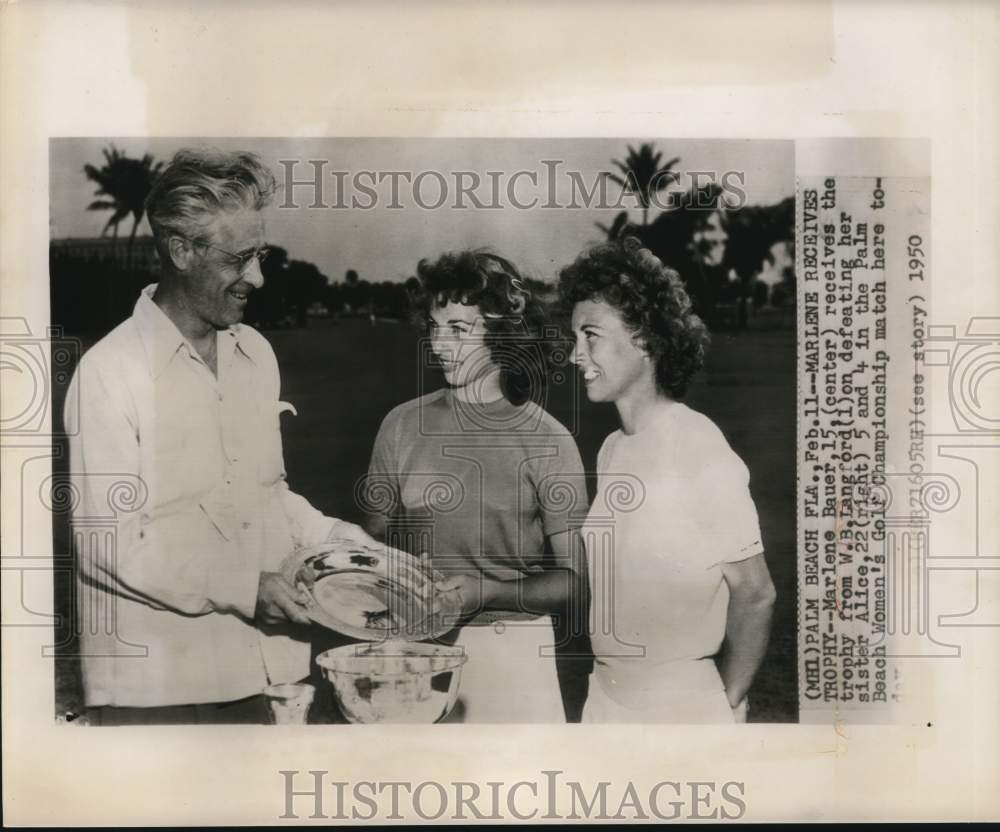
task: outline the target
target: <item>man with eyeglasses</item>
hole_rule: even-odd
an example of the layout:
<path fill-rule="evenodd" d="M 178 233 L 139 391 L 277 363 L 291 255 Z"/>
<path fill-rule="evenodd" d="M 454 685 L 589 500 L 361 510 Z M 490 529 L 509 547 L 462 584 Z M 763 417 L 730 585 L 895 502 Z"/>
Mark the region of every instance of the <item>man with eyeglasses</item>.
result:
<path fill-rule="evenodd" d="M 254 154 L 181 150 L 156 183 L 145 204 L 163 271 L 160 282 L 143 289 L 132 316 L 86 352 L 71 384 L 66 411 L 73 483 L 79 496 L 73 515 L 80 579 L 78 583 L 83 683 L 92 724 L 133 724 L 267 721 L 267 705 L 260 693 L 268 684 L 300 680 L 308 675 L 306 596 L 279 573 L 280 564 L 297 546 L 317 544 L 334 537 L 370 540 L 358 526 L 325 516 L 286 486 L 278 416 L 293 407 L 279 400 L 280 377 L 274 353 L 262 334 L 241 323 L 250 293 L 264 284 L 259 265 L 266 253 L 262 212 L 276 190 L 273 176 Z M 112 483 L 129 483 L 134 503 L 116 514 L 113 539 L 88 533 L 94 518 L 108 518 Z"/>

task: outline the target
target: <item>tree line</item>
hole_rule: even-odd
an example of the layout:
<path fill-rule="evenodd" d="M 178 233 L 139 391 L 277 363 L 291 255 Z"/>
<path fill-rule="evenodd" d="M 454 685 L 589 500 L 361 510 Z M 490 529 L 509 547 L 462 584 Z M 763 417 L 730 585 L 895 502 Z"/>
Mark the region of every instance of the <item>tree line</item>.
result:
<path fill-rule="evenodd" d="M 794 307 L 795 277 L 793 268 L 785 267 L 780 281 L 770 287 L 758 278 L 766 266 L 774 263 L 774 246 L 783 242 L 794 262 L 794 196 L 768 206 L 746 205 L 726 206 L 721 185 L 711 182 L 682 191 L 659 194 L 680 178 L 674 169 L 680 162 L 678 157 L 662 163 L 662 153 L 646 142 L 637 149 L 629 146 L 625 159 L 611 162 L 621 173 L 604 174 L 636 197 L 642 210 L 642 224 L 632 223 L 626 210 L 619 213 L 610 226 L 597 224 L 610 240 L 626 234 L 638 237 L 660 259 L 680 274 L 699 314 L 715 329 L 728 325 L 746 328 L 751 310 L 768 305 L 779 308 Z M 651 223 L 648 219 L 648 208 L 654 202 L 665 207 Z M 727 320 L 730 310 L 735 310 L 735 320 Z"/>
<path fill-rule="evenodd" d="M 753 310 L 765 306 L 794 307 L 795 277 L 789 266 L 778 283 L 770 288 L 758 276 L 772 260 L 775 243 L 783 243 L 794 252 L 794 199 L 790 197 L 772 206 L 726 206 L 721 188 L 714 182 L 685 191 L 668 190 L 678 179 L 679 157 L 663 163 L 663 154 L 647 142 L 636 148 L 629 146 L 625 158 L 611 161 L 617 171 L 603 174 L 635 196 L 641 209 L 641 222 L 633 224 L 627 211 L 620 212 L 609 226 L 596 224 L 609 239 L 629 233 L 640 238 L 661 260 L 679 272 L 699 312 L 711 328 L 745 327 Z M 78 256 L 54 245 L 50 249 L 52 321 L 71 332 L 105 331 L 128 316 L 142 287 L 157 280 L 155 269 L 133 262 L 136 232 L 144 213 L 144 201 L 163 166 L 147 153 L 140 159 L 130 158 L 112 145 L 103 151 L 103 165 L 84 165 L 84 175 L 98 187 L 88 210 L 111 212 L 101 236 L 110 235 L 108 256 Z M 355 270 L 349 270 L 342 281 L 331 280 L 315 264 L 291 257 L 286 249 L 275 245 L 262 265 L 265 285 L 251 295 L 244 320 L 259 327 L 305 326 L 312 315 L 354 315 L 401 318 L 407 314 L 412 283 L 362 281 Z M 117 252 L 119 224 L 131 217 L 132 223 L 124 258 Z M 667 206 L 650 222 L 648 210 L 654 204 Z"/>

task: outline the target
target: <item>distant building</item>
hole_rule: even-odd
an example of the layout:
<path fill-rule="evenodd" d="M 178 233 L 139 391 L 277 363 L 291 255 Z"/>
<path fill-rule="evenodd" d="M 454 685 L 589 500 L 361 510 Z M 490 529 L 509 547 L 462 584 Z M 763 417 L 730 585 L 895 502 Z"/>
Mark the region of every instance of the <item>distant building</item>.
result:
<path fill-rule="evenodd" d="M 113 261 L 122 266 L 127 266 L 128 250 L 128 238 L 119 236 L 117 242 L 110 236 L 103 237 L 51 239 L 50 244 L 50 254 L 95 262 Z M 160 265 L 152 236 L 138 236 L 133 239 L 132 252 L 132 267 L 139 270 L 155 270 Z"/>
<path fill-rule="evenodd" d="M 712 212 L 703 227 L 696 230 L 692 238 L 692 244 L 700 254 L 700 258 L 705 265 L 712 266 L 717 266 L 721 264 L 724 258 L 727 242 L 729 238 L 725 229 L 724 212 L 717 209 Z"/>
<path fill-rule="evenodd" d="M 770 253 L 773 258 L 773 262 L 765 261 L 757 279 L 771 286 L 784 282 L 786 270 L 791 269 L 794 273 L 795 261 L 791 243 L 786 241 L 779 241 L 771 246 Z"/>

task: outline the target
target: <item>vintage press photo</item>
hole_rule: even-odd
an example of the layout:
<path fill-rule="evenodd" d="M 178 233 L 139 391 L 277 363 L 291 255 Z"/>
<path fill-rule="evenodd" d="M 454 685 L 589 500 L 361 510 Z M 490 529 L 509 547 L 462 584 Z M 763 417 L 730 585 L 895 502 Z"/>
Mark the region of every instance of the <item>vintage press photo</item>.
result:
<path fill-rule="evenodd" d="M 273 824 L 992 818 L 996 816 L 997 424 L 996 160 L 997 8 L 974 1 L 900 9 L 882 4 L 421 4 L 171 5 L 31 2 L 4 6 L 0 357 L 2 478 L 4 816 L 22 824 Z"/>
<path fill-rule="evenodd" d="M 798 719 L 794 457 L 796 312 L 794 143 L 640 138 L 552 140 L 288 140 L 118 139 L 54 139 L 51 145 L 51 320 L 62 332 L 56 456 L 66 463 L 52 474 L 55 549 L 74 556 L 74 579 L 57 587 L 66 629 L 56 644 L 56 719 L 100 725 L 265 721 L 287 717 L 286 697 L 306 697 L 296 713 L 305 722 L 668 723 L 794 722 Z M 115 176 L 136 188 L 126 233 Z M 401 554 L 383 567 L 383 543 Z M 285 564 L 296 549 L 307 565 Z"/>

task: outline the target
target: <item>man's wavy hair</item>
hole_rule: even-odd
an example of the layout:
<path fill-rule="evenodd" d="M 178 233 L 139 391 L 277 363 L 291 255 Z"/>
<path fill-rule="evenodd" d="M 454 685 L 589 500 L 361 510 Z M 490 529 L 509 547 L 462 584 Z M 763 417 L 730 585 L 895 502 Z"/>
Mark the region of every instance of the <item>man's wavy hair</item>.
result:
<path fill-rule="evenodd" d="M 547 287 L 541 282 L 522 275 L 512 262 L 485 249 L 444 253 L 435 261 L 421 260 L 417 268 L 417 276 L 407 282 L 414 311 L 414 321 L 425 328 L 431 309 L 453 302 L 476 307 L 483 317 L 486 333 L 485 341 L 493 361 L 500 369 L 500 384 L 505 397 L 516 406 L 530 400 L 540 403 L 544 399 L 546 388 L 547 353 L 545 335 Z"/>
<path fill-rule="evenodd" d="M 260 210 L 271 201 L 276 189 L 274 176 L 256 154 L 248 152 L 227 152 L 211 149 L 183 149 L 177 152 L 146 198 L 145 207 L 161 262 L 168 267 L 171 263 L 168 247 L 169 238 L 175 235 L 202 243 L 206 228 L 218 214 L 242 209 Z"/>
<path fill-rule="evenodd" d="M 559 299 L 561 311 L 568 317 L 577 303 L 590 300 L 605 302 L 618 310 L 625 324 L 654 361 L 656 383 L 660 392 L 675 399 L 683 398 L 693 376 L 702 367 L 709 338 L 706 326 L 692 311 L 691 301 L 676 271 L 668 268 L 635 237 L 627 236 L 620 240 L 597 245 L 583 252 L 574 263 L 560 270 Z"/>

